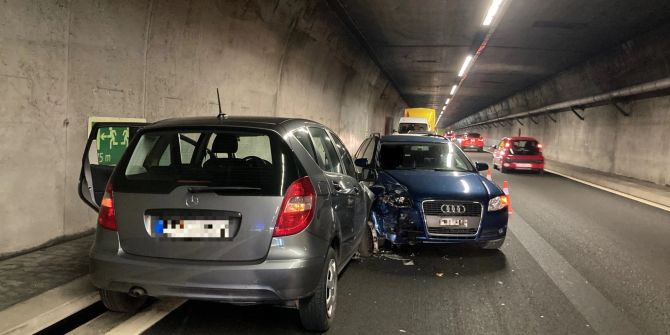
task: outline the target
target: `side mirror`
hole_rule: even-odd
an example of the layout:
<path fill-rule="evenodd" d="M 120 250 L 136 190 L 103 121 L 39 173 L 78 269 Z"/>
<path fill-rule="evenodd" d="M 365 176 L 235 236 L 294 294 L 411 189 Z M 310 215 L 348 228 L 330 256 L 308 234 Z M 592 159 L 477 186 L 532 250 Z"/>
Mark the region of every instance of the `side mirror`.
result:
<path fill-rule="evenodd" d="M 487 163 L 477 162 L 475 162 L 475 166 L 477 171 L 483 171 L 488 170 L 489 167 Z"/>
<path fill-rule="evenodd" d="M 360 159 L 356 159 L 354 163 L 357 167 L 366 168 L 370 167 L 369 166 L 369 162 L 367 158 L 358 158 Z"/>

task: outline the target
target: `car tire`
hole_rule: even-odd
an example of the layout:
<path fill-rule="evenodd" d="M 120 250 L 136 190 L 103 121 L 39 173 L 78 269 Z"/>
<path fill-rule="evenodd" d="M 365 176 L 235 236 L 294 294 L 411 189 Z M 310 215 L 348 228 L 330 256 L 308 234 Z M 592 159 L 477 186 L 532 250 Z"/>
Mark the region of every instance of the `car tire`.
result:
<path fill-rule="evenodd" d="M 322 332 L 327 331 L 330 327 L 336 311 L 337 283 L 338 278 L 337 263 L 334 249 L 329 248 L 324 268 L 316 290 L 313 296 L 300 300 L 299 305 L 299 313 L 301 322 L 304 329 L 309 331 Z"/>
<path fill-rule="evenodd" d="M 544 175 L 544 169 L 541 169 L 537 171 L 538 175 Z"/>
<path fill-rule="evenodd" d="M 504 174 L 509 172 L 509 169 L 505 168 L 501 166 L 500 168 L 500 172 Z"/>
<path fill-rule="evenodd" d="M 500 249 L 503 245 L 505 240 L 505 238 L 503 238 L 498 240 L 490 242 L 483 242 L 478 246 L 482 249 L 489 250 L 496 250 Z"/>
<path fill-rule="evenodd" d="M 114 312 L 129 313 L 134 313 L 146 305 L 150 297 L 146 296 L 134 297 L 126 293 L 101 289 L 99 292 L 101 300 L 107 309 Z"/>
<path fill-rule="evenodd" d="M 371 222 L 368 222 L 364 229 L 363 236 L 359 244 L 358 248 L 358 252 L 360 256 L 366 258 L 372 256 L 375 251 L 374 248 L 374 238 L 372 232 L 373 227 Z"/>

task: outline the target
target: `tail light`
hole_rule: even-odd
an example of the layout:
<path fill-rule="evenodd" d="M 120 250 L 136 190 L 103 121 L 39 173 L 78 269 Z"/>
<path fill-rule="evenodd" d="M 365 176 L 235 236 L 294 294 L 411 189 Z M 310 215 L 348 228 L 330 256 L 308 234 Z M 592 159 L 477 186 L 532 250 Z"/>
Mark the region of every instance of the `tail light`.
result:
<path fill-rule="evenodd" d="M 316 204 L 316 194 L 309 177 L 302 177 L 291 184 L 288 188 L 280 209 L 279 216 L 274 230 L 273 237 L 292 235 L 298 233 L 305 229 L 311 221 L 314 215 Z"/>
<path fill-rule="evenodd" d="M 117 229 L 117 223 L 115 214 L 112 185 L 110 181 L 107 185 L 104 196 L 103 196 L 100 207 L 98 219 L 98 224 L 102 227 L 109 230 L 116 231 Z"/>

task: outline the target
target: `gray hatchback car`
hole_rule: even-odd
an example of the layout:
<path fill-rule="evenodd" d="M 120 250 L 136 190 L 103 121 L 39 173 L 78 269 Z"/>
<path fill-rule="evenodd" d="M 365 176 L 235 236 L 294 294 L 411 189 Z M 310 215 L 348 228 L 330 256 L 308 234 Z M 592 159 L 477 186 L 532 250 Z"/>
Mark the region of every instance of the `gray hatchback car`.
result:
<path fill-rule="evenodd" d="M 96 124 L 91 132 L 83 158 L 79 192 L 82 199 L 99 213 L 95 242 L 91 252 L 91 278 L 107 308 L 114 311 L 131 312 L 143 306 L 149 297 L 177 297 L 244 304 L 267 303 L 297 308 L 304 328 L 322 332 L 329 328 L 335 314 L 338 274 L 352 257 L 366 232 L 370 200 L 365 186 L 358 181 L 352 158 L 338 137 L 326 127 L 308 120 L 252 117 L 223 117 L 173 118 L 152 124 Z M 104 129 L 124 134 L 130 142 L 115 166 L 103 163 L 107 157 L 91 154 L 105 137 Z"/>

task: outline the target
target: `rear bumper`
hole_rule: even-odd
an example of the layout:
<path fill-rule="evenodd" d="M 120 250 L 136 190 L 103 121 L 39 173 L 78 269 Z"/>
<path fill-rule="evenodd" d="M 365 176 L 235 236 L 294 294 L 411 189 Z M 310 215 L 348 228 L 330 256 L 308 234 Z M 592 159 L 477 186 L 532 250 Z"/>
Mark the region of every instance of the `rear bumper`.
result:
<path fill-rule="evenodd" d="M 481 145 L 471 144 L 473 145 L 470 144 L 466 145 L 461 145 L 461 149 L 464 150 L 479 150 L 479 151 L 483 150 L 483 144 Z"/>
<path fill-rule="evenodd" d="M 507 169 L 514 170 L 543 170 L 544 168 L 544 163 L 523 163 L 507 162 L 503 162 L 503 167 Z"/>
<path fill-rule="evenodd" d="M 280 259 L 272 259 L 275 247 L 271 247 L 267 259 L 259 263 L 251 264 L 227 262 L 177 260 L 130 255 L 117 248 L 113 253 L 94 246 L 91 252 L 90 263 L 90 277 L 95 287 L 112 291 L 127 292 L 134 287 L 142 287 L 150 297 L 170 297 L 240 303 L 279 303 L 295 300 L 312 295 L 318 283 L 324 264 L 325 252 L 321 253 L 324 257 L 313 257 L 281 258 L 288 253 L 284 250 L 277 250 L 276 254 L 280 254 Z M 113 232 L 102 232 L 102 234 L 116 234 Z"/>

